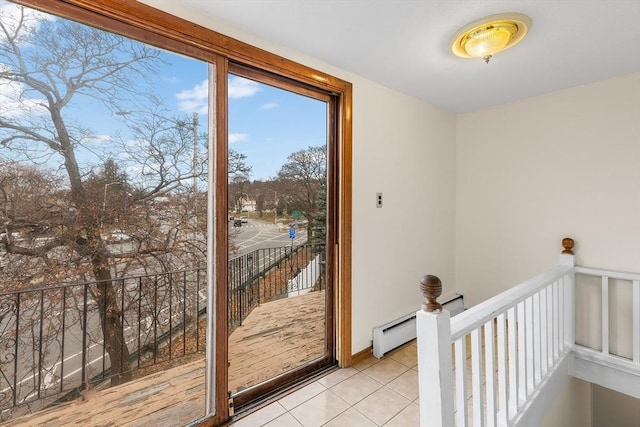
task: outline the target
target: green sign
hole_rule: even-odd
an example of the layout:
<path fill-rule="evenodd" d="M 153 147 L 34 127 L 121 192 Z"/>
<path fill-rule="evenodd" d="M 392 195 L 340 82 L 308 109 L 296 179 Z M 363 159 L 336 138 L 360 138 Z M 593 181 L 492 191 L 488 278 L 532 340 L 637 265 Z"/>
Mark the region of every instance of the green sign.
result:
<path fill-rule="evenodd" d="M 293 210 L 292 215 L 295 218 L 299 218 L 301 215 L 302 214 L 298 211 L 294 211 Z"/>

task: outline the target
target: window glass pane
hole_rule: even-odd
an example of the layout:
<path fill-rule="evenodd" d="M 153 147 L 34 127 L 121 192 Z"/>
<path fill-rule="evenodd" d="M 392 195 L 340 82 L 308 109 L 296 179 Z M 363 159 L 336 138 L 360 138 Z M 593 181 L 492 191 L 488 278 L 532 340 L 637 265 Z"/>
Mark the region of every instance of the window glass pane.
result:
<path fill-rule="evenodd" d="M 71 393 L 101 384 L 115 385 L 193 361 L 192 378 L 184 386 L 199 409 L 190 416 L 204 416 L 204 339 L 206 296 L 206 236 L 208 64 L 71 21 L 0 1 L 0 349 L 0 409 L 5 417 L 14 418 L 27 410 L 33 411 Z M 178 386 L 171 389 L 172 401 L 180 403 Z M 126 422 L 115 407 L 109 418 Z"/>
<path fill-rule="evenodd" d="M 327 278 L 326 274 L 327 180 L 327 106 L 325 102 L 232 74 L 229 79 L 229 271 L 228 305 L 229 337 L 229 389 L 233 395 L 258 386 L 264 394 L 269 392 L 271 382 L 282 375 L 304 368 L 328 356 L 327 329 Z"/>

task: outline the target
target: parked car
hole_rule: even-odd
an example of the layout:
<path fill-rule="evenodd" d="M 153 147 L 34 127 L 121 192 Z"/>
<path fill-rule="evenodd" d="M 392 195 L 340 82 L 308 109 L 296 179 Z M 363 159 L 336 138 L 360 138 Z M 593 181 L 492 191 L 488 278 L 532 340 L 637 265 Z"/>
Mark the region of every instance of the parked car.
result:
<path fill-rule="evenodd" d="M 121 230 L 115 229 L 117 230 L 113 230 L 107 237 L 106 240 L 109 242 L 123 242 L 128 241 L 132 239 L 132 236 L 127 233 L 123 230 Z"/>
<path fill-rule="evenodd" d="M 246 216 L 241 216 L 240 218 L 242 223 L 248 223 L 248 217 Z"/>

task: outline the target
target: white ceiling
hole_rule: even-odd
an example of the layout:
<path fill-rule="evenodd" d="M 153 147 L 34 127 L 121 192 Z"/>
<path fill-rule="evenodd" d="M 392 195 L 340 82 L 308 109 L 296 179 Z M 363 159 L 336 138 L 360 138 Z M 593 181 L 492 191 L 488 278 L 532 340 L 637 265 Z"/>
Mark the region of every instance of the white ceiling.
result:
<path fill-rule="evenodd" d="M 205 16 L 210 15 L 265 39 L 296 50 L 453 112 L 464 112 L 512 101 L 629 73 L 640 71 L 640 0 L 347 0 L 172 0 L 173 4 L 182 4 Z M 496 56 L 486 65 L 482 60 L 463 59 L 452 55 L 448 41 L 457 29 L 478 18 L 501 12 L 519 12 L 527 14 L 532 20 L 532 25 L 526 38 L 516 46 Z M 161 9 L 163 0 L 142 0 Z"/>

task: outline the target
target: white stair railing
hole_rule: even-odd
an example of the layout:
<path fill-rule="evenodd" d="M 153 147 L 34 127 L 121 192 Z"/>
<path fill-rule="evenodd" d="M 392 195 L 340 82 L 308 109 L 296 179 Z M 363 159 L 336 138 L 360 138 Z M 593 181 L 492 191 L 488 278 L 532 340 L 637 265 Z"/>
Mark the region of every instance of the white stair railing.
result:
<path fill-rule="evenodd" d="M 426 301 L 417 316 L 419 379 L 421 426 L 425 427 L 518 425 L 523 419 L 523 414 L 531 408 L 535 399 L 556 370 L 562 365 L 566 371 L 566 360 L 574 342 L 574 272 L 573 241 L 567 238 L 563 242 L 565 249 L 560 259 L 561 265 L 546 273 L 537 276 L 450 319 L 448 314 L 435 302 L 441 291 L 441 282 L 436 276 L 425 276 L 420 283 Z"/>
<path fill-rule="evenodd" d="M 600 351 L 604 357 L 612 355 L 610 351 L 610 343 L 609 324 L 611 305 L 609 297 L 610 293 L 610 282 L 614 280 L 624 282 L 631 287 L 631 299 L 629 302 L 632 314 L 632 328 L 631 332 L 632 352 L 629 360 L 634 364 L 640 366 L 640 274 L 619 272 L 601 269 L 581 267 L 576 267 L 575 272 L 580 275 L 597 277 L 601 279 L 601 331 L 602 329 Z"/>
<path fill-rule="evenodd" d="M 416 315 L 420 404 L 420 423 L 421 427 L 486 426 L 523 426 L 539 424 L 570 375 L 640 398 L 640 278 L 640 274 L 616 272 L 575 266 L 572 239 L 565 238 L 559 266 L 522 283 L 452 318 L 437 301 L 442 291 L 441 281 L 435 276 L 424 276 L 420 282 L 425 301 Z M 576 343 L 576 275 L 599 277 L 601 284 L 601 309 L 600 324 L 595 327 L 602 331 L 601 342 L 594 346 Z M 611 349 L 609 320 L 613 311 L 622 307 L 632 319 L 631 337 L 623 336 L 622 341 L 632 343 L 628 355 L 612 354 Z M 631 285 L 630 300 L 610 309 L 610 284 L 613 280 Z M 589 320 L 594 316 L 588 311 Z"/>
<path fill-rule="evenodd" d="M 590 302 L 578 312 L 578 337 L 573 348 L 574 357 L 570 372 L 572 376 L 610 388 L 640 400 L 640 274 L 582 267 L 575 267 L 577 297 Z M 598 308 L 598 296 L 601 304 Z M 591 287 L 590 282 L 597 286 Z M 599 289 L 595 281 L 599 282 Z M 614 323 L 617 317 L 618 324 Z"/>

